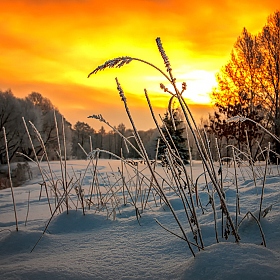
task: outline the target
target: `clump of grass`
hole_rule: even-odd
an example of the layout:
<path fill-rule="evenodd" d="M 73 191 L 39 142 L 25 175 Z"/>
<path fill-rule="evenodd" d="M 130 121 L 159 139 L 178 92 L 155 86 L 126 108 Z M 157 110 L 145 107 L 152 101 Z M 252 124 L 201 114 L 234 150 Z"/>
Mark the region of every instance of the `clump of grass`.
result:
<path fill-rule="evenodd" d="M 120 57 L 107 61 L 93 70 L 88 76 L 95 74 L 102 70 L 115 67 L 119 68 L 133 61 L 133 60 L 145 63 L 159 71 L 167 80 L 172 86 L 174 93 L 170 91 L 162 83 L 160 86 L 164 91 L 171 94 L 171 99 L 176 98 L 179 103 L 185 118 L 187 124 L 195 141 L 198 150 L 202 159 L 203 164 L 217 194 L 218 194 L 222 210 L 226 217 L 226 222 L 237 242 L 240 240 L 226 204 L 221 185 L 215 173 L 213 160 L 209 151 L 205 146 L 204 141 L 197 127 L 196 123 L 188 106 L 182 96 L 183 93 L 186 89 L 186 85 L 184 82 L 180 91 L 176 84 L 176 78 L 174 77 L 169 59 L 166 54 L 160 38 L 156 39 L 157 46 L 164 63 L 167 74 L 162 70 L 151 63 L 141 59 L 128 57 Z M 155 118 L 150 100 L 146 89 L 144 89 L 145 95 L 153 118 L 163 140 L 167 144 L 166 153 L 170 170 L 172 170 L 172 177 L 176 184 L 176 192 L 181 199 L 184 206 L 186 215 L 199 249 L 204 247 L 198 216 L 197 216 L 193 196 L 192 186 L 195 184 L 190 182 L 188 173 L 178 152 L 172 150 L 168 142 L 165 138 L 160 127 Z M 131 124 L 141 153 L 150 171 L 155 190 L 159 193 L 165 203 L 170 209 L 182 233 L 184 240 L 186 240 L 193 255 L 195 255 L 183 226 L 167 197 L 154 171 L 138 133 L 136 126 L 134 122 L 123 90 L 117 78 L 116 77 L 117 88 L 122 101 Z M 185 186 L 188 190 L 188 196 L 185 191 Z M 179 162 L 179 165 L 174 164 Z"/>
<path fill-rule="evenodd" d="M 212 208 L 214 220 L 216 241 L 219 242 L 218 224 L 221 225 L 221 238 L 228 239 L 231 235 L 237 243 L 240 239 L 238 229 L 244 218 L 250 215 L 256 220 L 262 234 L 263 242 L 265 246 L 265 240 L 261 225 L 260 217 L 262 210 L 262 205 L 264 196 L 265 180 L 267 175 L 268 157 L 264 157 L 266 164 L 264 171 L 260 169 L 257 174 L 251 154 L 248 149 L 248 154 L 241 152 L 235 147 L 227 147 L 232 149 L 232 156 L 227 159 L 233 163 L 233 173 L 230 173 L 229 166 L 224 170 L 223 162 L 224 160 L 221 156 L 217 139 L 215 141 L 218 157 L 218 169 L 215 163 L 213 157 L 209 144 L 209 140 L 205 131 L 201 133 L 189 108 L 183 97 L 183 93 L 186 89 L 186 83 L 182 83 L 182 87 L 178 88 L 172 69 L 170 61 L 164 49 L 160 38 L 156 38 L 157 46 L 165 67 L 165 71 L 145 60 L 126 56 L 115 58 L 107 61 L 90 72 L 88 76 L 89 77 L 109 68 L 120 68 L 134 61 L 144 63 L 156 69 L 167 81 L 172 86 L 172 91 L 161 82 L 159 87 L 166 93 L 170 94 L 169 109 L 175 98 L 178 102 L 184 117 L 184 121 L 190 133 L 188 137 L 193 137 L 194 141 L 202 162 L 204 173 L 194 178 L 192 167 L 192 157 L 189 170 L 186 168 L 176 148 L 172 149 L 162 130 L 163 125 L 159 124 L 154 113 L 147 89 L 143 89 L 151 115 L 162 139 L 166 145 L 165 156 L 166 159 L 162 166 L 166 171 L 166 178 L 160 177 L 148 157 L 129 108 L 127 99 L 118 79 L 116 78 L 117 89 L 133 129 L 133 135 L 136 139 L 137 147 L 133 147 L 144 161 L 150 173 L 150 185 L 147 198 L 152 190 L 159 196 L 161 201 L 167 205 L 171 211 L 176 222 L 181 232 L 181 236 L 158 221 L 156 221 L 160 226 L 172 234 L 186 241 L 194 257 L 195 255 L 194 248 L 203 249 L 204 245 L 199 215 L 196 210 L 200 209 L 203 216 L 205 208 L 200 199 L 198 184 L 199 179 L 204 178 L 205 188 L 209 198 L 209 203 Z M 250 168 L 245 170 L 253 180 L 257 190 L 257 176 L 261 176 L 263 184 L 261 198 L 259 206 L 259 216 L 257 220 L 250 210 L 240 221 L 241 210 L 238 173 L 237 175 L 237 169 L 241 169 L 244 165 Z M 195 241 L 194 243 L 190 241 L 186 229 L 186 225 L 179 219 L 168 198 L 167 193 L 167 189 L 172 190 L 181 200 L 188 223 L 189 228 Z M 235 214 L 230 212 L 226 198 L 226 193 L 225 188 L 234 187 L 236 192 L 235 205 Z M 238 116 L 227 121 L 250 121 L 249 119 Z M 278 137 L 273 135 L 259 124 L 255 124 L 259 126 L 275 139 L 280 141 Z M 101 115 L 93 115 L 93 117 L 108 124 Z M 122 164 L 129 165 L 125 159 L 120 158 Z M 128 139 L 122 136 L 125 143 L 130 144 Z M 229 184 L 228 177 L 230 174 L 233 176 Z M 246 177 L 242 170 L 243 179 Z M 122 181 L 125 186 L 124 175 Z M 235 217 L 235 222 L 233 222 L 233 214 Z M 264 156 L 264 150 L 260 154 Z M 241 159 L 245 157 L 247 161 Z M 222 219 L 219 224 L 218 219 Z"/>

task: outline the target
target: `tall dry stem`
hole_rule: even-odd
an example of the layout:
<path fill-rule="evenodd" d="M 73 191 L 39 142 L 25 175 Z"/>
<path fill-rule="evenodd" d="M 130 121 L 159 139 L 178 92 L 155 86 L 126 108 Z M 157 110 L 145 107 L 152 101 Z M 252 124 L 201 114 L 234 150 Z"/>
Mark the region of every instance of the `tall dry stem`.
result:
<path fill-rule="evenodd" d="M 258 221 L 260 221 L 261 217 L 262 206 L 264 195 L 264 191 L 266 180 L 268 165 L 269 161 L 270 147 L 270 143 L 269 141 L 267 151 L 267 155 L 265 163 L 265 167 L 264 176 L 262 182 L 263 182 L 262 185 L 262 190 L 261 194 L 260 203 L 259 212 Z"/>
<path fill-rule="evenodd" d="M 236 206 L 235 221 L 235 225 L 237 230 L 238 220 L 238 216 L 240 213 L 240 205 L 239 200 L 240 200 L 239 196 L 238 179 L 236 165 L 236 160 L 235 151 L 233 147 L 232 148 L 233 161 L 234 169 L 234 182 L 236 190 Z"/>
<path fill-rule="evenodd" d="M 62 180 L 62 184 L 64 191 L 67 191 L 67 185 L 66 165 L 66 161 L 64 165 L 65 166 L 65 170 L 63 169 L 62 156 L 62 152 L 60 142 L 59 132 L 58 127 L 56 115 L 54 109 L 54 119 L 55 123 L 56 133 L 58 148 L 58 154 L 60 163 L 60 167 Z M 69 211 L 68 197 L 66 197 L 65 200 L 66 203 L 67 215 Z M 63 135 L 65 135 L 64 126 L 64 120 L 62 116 L 62 121 Z M 65 144 L 64 142 L 64 146 L 65 148 Z M 65 153 L 64 158 L 66 155 Z"/>
<path fill-rule="evenodd" d="M 14 213 L 16 226 L 16 231 L 18 231 L 18 223 L 16 207 L 15 196 L 14 198 L 13 184 L 11 176 L 11 169 L 9 156 L 8 145 L 6 134 L 5 127 L 3 127 L 4 140 L 5 144 L 6 156 L 8 168 L 8 173 L 10 185 L 12 197 Z"/>
<path fill-rule="evenodd" d="M 254 183 L 254 184 L 257 191 L 256 177 L 254 167 L 254 162 L 252 156 L 252 154 L 250 148 L 248 134 L 247 130 L 245 130 L 246 139 L 247 145 L 247 151 L 249 158 L 249 162 L 253 177 Z"/>

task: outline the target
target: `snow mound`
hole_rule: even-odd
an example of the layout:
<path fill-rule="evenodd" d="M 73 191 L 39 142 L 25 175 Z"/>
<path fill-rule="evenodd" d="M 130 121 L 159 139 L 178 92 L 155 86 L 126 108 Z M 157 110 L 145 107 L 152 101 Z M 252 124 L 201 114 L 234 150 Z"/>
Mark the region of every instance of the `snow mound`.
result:
<path fill-rule="evenodd" d="M 26 252 L 30 252 L 33 247 L 35 243 L 40 237 L 42 233 L 42 231 L 20 230 L 18 232 L 14 230 L 15 231 L 2 231 L 0 234 L 0 256 L 4 256 L 23 253 Z M 44 244 L 47 245 L 48 243 L 48 239 L 47 235 L 44 239 Z"/>
<path fill-rule="evenodd" d="M 279 279 L 279 265 L 280 257 L 277 253 L 262 246 L 251 244 L 220 243 L 219 243 L 208 247 L 203 251 L 197 254 L 197 256 L 193 259 L 189 259 L 186 266 L 187 268 L 184 274 L 184 279 L 192 279 L 195 275 L 195 279 L 221 279 L 234 280 L 238 279 L 240 280 L 275 279 Z"/>
<path fill-rule="evenodd" d="M 84 216 L 82 211 L 78 210 L 69 210 L 67 214 L 67 211 L 66 211 L 54 217 L 51 222 L 48 228 L 48 232 L 52 234 L 59 234 L 76 233 L 89 231 L 101 229 L 109 225 L 112 222 L 102 215 L 95 213 L 86 213 Z"/>

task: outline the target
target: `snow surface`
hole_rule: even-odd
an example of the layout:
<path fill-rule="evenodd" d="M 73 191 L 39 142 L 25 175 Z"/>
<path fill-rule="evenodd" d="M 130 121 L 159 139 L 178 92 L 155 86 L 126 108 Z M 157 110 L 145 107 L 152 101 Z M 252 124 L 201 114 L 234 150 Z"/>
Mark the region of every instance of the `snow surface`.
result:
<path fill-rule="evenodd" d="M 125 205 L 121 202 L 115 213 L 109 206 L 99 211 L 96 206 L 86 210 L 85 216 L 73 193 L 69 213 L 64 209 L 60 214 L 58 210 L 43 235 L 43 233 L 51 216 L 44 189 L 39 201 L 42 180 L 37 169 L 33 166 L 33 178 L 23 186 L 14 189 L 19 228 L 17 233 L 10 189 L 0 190 L 0 279 L 280 279 L 280 210 L 279 206 L 280 178 L 277 167 L 270 167 L 265 184 L 263 208 L 270 210 L 261 221 L 267 247 L 262 246 L 260 231 L 255 221 L 251 217 L 244 219 L 239 229 L 240 243 L 235 243 L 233 237 L 226 240 L 219 235 L 219 243 L 216 244 L 212 209 L 207 205 L 208 197 L 203 191 L 205 184 L 202 177 L 198 180 L 202 204 L 207 210 L 204 214 L 198 209 L 205 249 L 199 252 L 195 251 L 197 257 L 193 257 L 185 241 L 167 232 L 156 223 L 155 218 L 165 226 L 180 235 L 179 229 L 167 207 L 150 200 L 138 223 L 135 213 L 135 209 L 129 202 Z M 262 181 L 262 176 L 257 177 L 257 188 L 248 170 L 245 166 L 238 171 L 241 213 L 238 217 L 239 222 L 249 210 L 258 216 Z M 100 190 L 102 194 L 106 193 L 106 180 L 113 182 L 117 177 L 120 162 L 116 160 L 99 160 L 98 171 Z M 83 179 L 83 188 L 90 188 L 93 171 L 87 171 L 88 161 L 68 161 L 67 166 L 68 173 L 75 169 L 75 176 Z M 229 168 L 225 183 L 226 197 L 231 214 L 234 220 L 236 191 L 233 182 L 233 169 Z M 188 232 L 185 214 L 180 200 L 171 190 L 167 194 L 172 205 Z M 196 178 L 203 172 L 201 162 L 195 162 L 192 175 Z M 56 179 L 61 173 L 59 162 L 51 162 L 51 168 Z M 140 164 L 137 168 L 146 170 L 146 165 Z M 257 170 L 258 174 L 262 174 L 264 165 Z M 52 206 L 54 209 L 54 197 L 51 197 Z M 42 163 L 43 167 L 47 170 L 47 163 Z"/>

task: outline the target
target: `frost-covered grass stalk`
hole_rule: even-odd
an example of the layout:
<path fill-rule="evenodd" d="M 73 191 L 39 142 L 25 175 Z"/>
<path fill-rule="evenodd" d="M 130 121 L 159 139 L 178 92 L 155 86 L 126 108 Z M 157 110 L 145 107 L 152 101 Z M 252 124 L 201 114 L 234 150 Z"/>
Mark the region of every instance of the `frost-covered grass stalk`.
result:
<path fill-rule="evenodd" d="M 62 183 L 64 191 L 67 192 L 67 173 L 66 154 L 66 143 L 65 138 L 64 123 L 64 119 L 62 116 L 62 125 L 63 135 L 64 153 L 64 163 L 63 165 L 62 158 L 62 152 L 60 142 L 60 140 L 58 126 L 55 111 L 54 112 L 54 119 L 55 123 L 56 133 L 58 148 L 58 154 L 60 163 L 60 167 L 62 179 Z M 66 205 L 67 213 L 69 212 L 69 203 L 68 198 L 66 195 L 65 201 Z"/>
<path fill-rule="evenodd" d="M 9 155 L 8 144 L 7 140 L 5 127 L 3 127 L 4 143 L 5 141 L 6 157 L 8 166 L 8 170 L 9 180 L 11 190 L 13 205 L 15 220 L 16 227 L 16 231 L 18 231 L 18 221 L 16 207 L 16 203 L 14 195 L 13 186 L 11 175 L 11 171 Z"/>
<path fill-rule="evenodd" d="M 268 166 L 270 150 L 270 142 L 268 143 L 267 154 L 265 168 L 263 179 L 262 189 L 260 202 L 260 206 L 258 220 L 259 222 L 261 218 L 262 206 L 263 201 L 264 197 L 264 191 L 266 179 Z"/>

